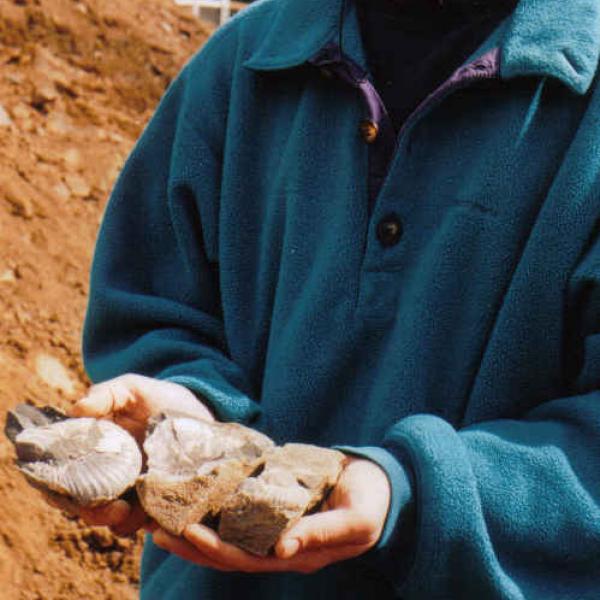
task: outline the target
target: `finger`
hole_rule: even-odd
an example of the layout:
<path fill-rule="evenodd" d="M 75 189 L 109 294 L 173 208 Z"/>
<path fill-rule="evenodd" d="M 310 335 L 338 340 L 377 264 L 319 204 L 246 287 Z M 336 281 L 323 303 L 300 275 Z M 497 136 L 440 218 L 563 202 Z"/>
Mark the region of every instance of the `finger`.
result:
<path fill-rule="evenodd" d="M 115 535 L 124 537 L 131 535 L 147 524 L 150 520 L 139 503 L 137 502 L 131 505 L 131 509 L 129 514 L 122 522 L 109 526 Z"/>
<path fill-rule="evenodd" d="M 71 410 L 71 416 L 78 417 L 109 418 L 133 435 L 140 444 L 145 436 L 146 424 L 151 412 L 142 397 L 136 389 L 134 377 L 127 375 L 90 387 L 87 395 L 74 405 Z"/>
<path fill-rule="evenodd" d="M 287 560 L 274 557 L 256 557 L 220 540 L 216 533 L 200 525 L 193 525 L 186 528 L 184 535 L 199 552 L 213 562 L 218 562 L 227 570 L 253 573 L 268 572 L 289 572 L 312 573 L 330 564 L 360 555 L 367 550 L 370 546 L 351 545 L 305 552 L 298 554 L 291 559 Z"/>
<path fill-rule="evenodd" d="M 315 514 L 304 517 L 287 531 L 283 533 L 275 548 L 276 554 L 279 558 L 288 559 L 300 552 L 315 550 L 338 546 L 365 545 L 370 543 L 375 532 L 373 524 L 367 519 L 355 511 L 347 509 L 340 509 Z"/>
<path fill-rule="evenodd" d="M 94 398 L 87 396 L 80 400 L 68 410 L 69 416 L 78 418 L 79 417 L 87 417 L 100 418 L 108 416 L 112 409 L 112 402 L 105 398 Z"/>
<path fill-rule="evenodd" d="M 131 513 L 131 505 L 123 500 L 116 500 L 104 506 L 93 508 L 81 508 L 78 515 L 89 525 L 94 525 L 117 526 L 121 525 L 127 520 Z"/>
<path fill-rule="evenodd" d="M 203 554 L 211 559 L 224 565 L 231 570 L 253 573 L 258 572 L 289 571 L 293 569 L 284 561 L 270 557 L 257 557 L 223 541 L 214 531 L 201 525 L 189 525 L 183 532 L 185 538 L 190 542 Z"/>
<path fill-rule="evenodd" d="M 115 407 L 115 393 L 111 386 L 106 384 L 98 384 L 90 388 L 87 395 L 76 403 L 69 411 L 70 416 L 75 417 L 87 417 L 100 418 L 110 416 Z"/>
<path fill-rule="evenodd" d="M 150 534 L 151 534 L 158 530 L 159 528 L 158 524 L 153 520 L 149 518 L 148 518 L 146 522 L 144 523 L 143 527 L 146 532 Z"/>
<path fill-rule="evenodd" d="M 178 556 L 183 559 L 201 566 L 207 567 L 223 571 L 231 571 L 226 566 L 204 555 L 193 545 L 184 539 L 170 535 L 159 527 L 153 534 L 153 542 L 159 547 Z"/>
<path fill-rule="evenodd" d="M 287 561 L 290 566 L 290 570 L 307 574 L 315 572 L 331 564 L 357 557 L 367 551 L 371 547 L 367 545 L 350 545 L 331 548 L 323 550 L 308 551 L 298 554 L 288 561 Z"/>

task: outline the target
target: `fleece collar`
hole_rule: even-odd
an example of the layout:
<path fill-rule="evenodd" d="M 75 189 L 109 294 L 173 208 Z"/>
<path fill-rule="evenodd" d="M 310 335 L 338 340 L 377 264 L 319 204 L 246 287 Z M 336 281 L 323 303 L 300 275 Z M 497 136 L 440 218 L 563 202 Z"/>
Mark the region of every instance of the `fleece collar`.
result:
<path fill-rule="evenodd" d="M 600 2 L 596 0 L 521 0 L 511 17 L 502 49 L 502 76 L 507 78 L 519 76 L 538 75 L 554 77 L 562 81 L 574 91 L 583 94 L 589 89 L 597 69 L 600 52 Z"/>
<path fill-rule="evenodd" d="M 580 95 L 585 93 L 590 86 L 597 68 L 600 52 L 600 2 L 596 0 L 521 0 L 514 12 L 496 33 L 501 50 L 501 75 L 505 79 L 522 76 L 555 77 Z M 275 14 L 261 44 L 245 63 L 247 67 L 256 70 L 279 70 L 299 66 L 317 54 L 326 45 L 339 39 L 340 13 L 344 4 L 343 51 L 362 67 L 367 67 L 360 37 L 360 29 L 353 0 L 289 0 L 276 0 Z"/>

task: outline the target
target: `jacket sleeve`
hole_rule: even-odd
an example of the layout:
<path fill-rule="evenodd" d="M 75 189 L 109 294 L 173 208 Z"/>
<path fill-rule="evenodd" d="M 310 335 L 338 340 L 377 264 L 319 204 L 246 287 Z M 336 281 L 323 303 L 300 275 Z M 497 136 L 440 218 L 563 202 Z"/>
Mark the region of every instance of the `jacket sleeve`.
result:
<path fill-rule="evenodd" d="M 107 206 L 96 247 L 91 278 L 90 296 L 84 330 L 83 351 L 86 370 L 93 381 L 103 381 L 129 371 L 181 383 L 211 405 L 219 418 L 226 420 L 249 421 L 258 415 L 259 407 L 252 399 L 252 390 L 243 370 L 229 358 L 220 307 L 217 261 L 217 219 L 220 188 L 221 162 L 231 65 L 221 58 L 229 40 L 218 39 L 229 35 L 226 30 L 215 35 L 169 87 L 156 112 L 128 159 Z M 221 49 L 216 56 L 215 44 Z"/>
<path fill-rule="evenodd" d="M 378 462 L 387 472 L 393 487 L 393 504 L 380 542 L 369 558 L 392 581 L 402 598 L 455 599 L 461 598 L 512 599 L 594 599 L 600 597 L 600 239 L 587 252 L 572 275 L 569 290 L 569 314 L 574 315 L 568 334 L 568 361 L 575 363 L 568 396 L 546 401 L 516 420 L 496 420 L 483 422 L 458 430 L 434 415 L 414 415 L 392 425 L 380 447 L 348 449 Z"/>

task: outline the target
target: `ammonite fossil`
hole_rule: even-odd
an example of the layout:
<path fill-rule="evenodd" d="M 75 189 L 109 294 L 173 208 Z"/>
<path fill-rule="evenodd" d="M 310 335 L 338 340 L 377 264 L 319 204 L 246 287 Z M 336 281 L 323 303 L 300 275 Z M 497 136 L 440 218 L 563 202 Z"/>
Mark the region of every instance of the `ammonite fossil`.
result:
<path fill-rule="evenodd" d="M 117 498 L 134 485 L 142 469 L 142 455 L 134 438 L 126 431 L 110 421 L 87 418 L 70 418 L 50 407 L 38 408 L 23 403 L 8 413 L 5 432 L 14 445 L 17 453 L 17 466 L 32 484 L 67 506 L 71 504 L 87 507 L 99 506 Z"/>
<path fill-rule="evenodd" d="M 88 418 L 70 418 L 50 407 L 38 408 L 24 404 L 9 412 L 5 432 L 16 448 L 18 467 L 32 484 L 49 495 L 64 508 L 71 509 L 75 506 L 94 507 L 112 501 L 134 486 L 144 511 L 169 533 L 180 536 L 188 524 L 204 523 L 217 529 L 223 539 L 255 554 L 264 556 L 270 552 L 283 530 L 309 511 L 316 510 L 338 479 L 346 460 L 341 452 L 303 444 L 288 444 L 279 448 L 267 436 L 240 424 L 211 422 L 173 413 L 151 419 L 143 447 L 148 461 L 142 474 L 142 454 L 134 437 L 111 421 Z"/>

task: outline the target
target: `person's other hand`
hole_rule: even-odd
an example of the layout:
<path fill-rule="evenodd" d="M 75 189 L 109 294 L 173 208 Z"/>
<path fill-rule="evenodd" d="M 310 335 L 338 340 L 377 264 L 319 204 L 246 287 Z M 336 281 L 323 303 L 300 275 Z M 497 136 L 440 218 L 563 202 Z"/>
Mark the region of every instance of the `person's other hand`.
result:
<path fill-rule="evenodd" d="M 162 381 L 139 375 L 127 374 L 93 386 L 89 389 L 88 394 L 74 405 L 69 413 L 72 417 L 91 417 L 111 420 L 131 433 L 141 446 L 143 442 L 147 425 L 150 418 L 163 412 L 173 411 L 199 419 L 214 420 L 213 416 L 207 407 L 188 389 L 175 383 Z M 136 498 L 132 500 L 119 499 L 103 506 L 95 508 L 78 508 L 75 513 L 90 525 L 107 525 L 118 535 L 129 535 L 148 523 L 148 519 Z"/>
<path fill-rule="evenodd" d="M 379 466 L 370 461 L 351 457 L 338 482 L 326 502 L 321 512 L 304 517 L 282 534 L 275 548 L 275 556 L 263 558 L 254 556 L 230 544 L 224 543 L 214 531 L 201 525 L 189 525 L 184 532 L 184 538 L 175 537 L 160 529 L 154 530 L 153 541 L 158 546 L 196 564 L 224 571 L 259 572 L 293 571 L 304 573 L 312 573 L 332 563 L 356 557 L 366 552 L 376 544 L 382 532 L 389 507 L 391 492 L 387 476 Z"/>

